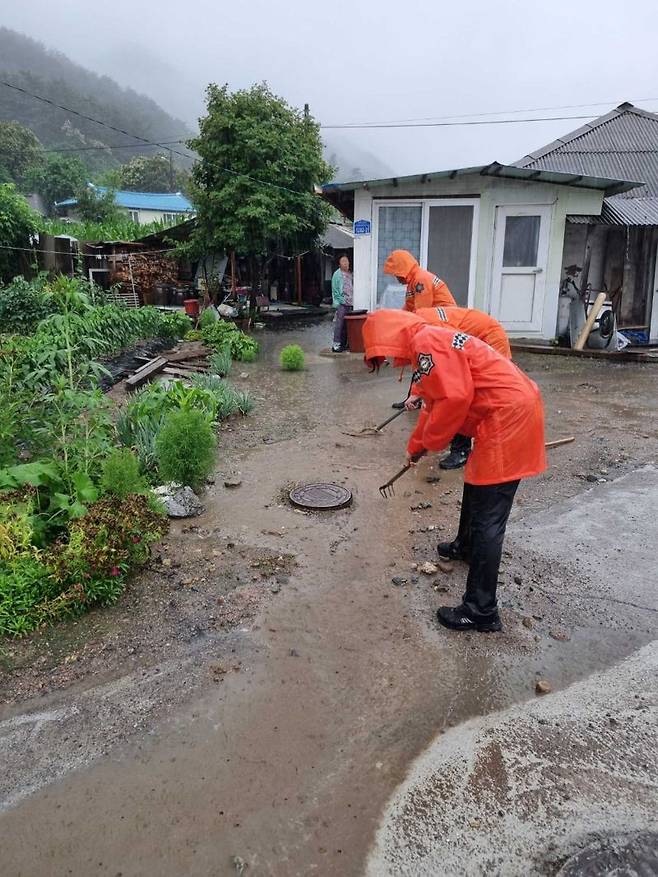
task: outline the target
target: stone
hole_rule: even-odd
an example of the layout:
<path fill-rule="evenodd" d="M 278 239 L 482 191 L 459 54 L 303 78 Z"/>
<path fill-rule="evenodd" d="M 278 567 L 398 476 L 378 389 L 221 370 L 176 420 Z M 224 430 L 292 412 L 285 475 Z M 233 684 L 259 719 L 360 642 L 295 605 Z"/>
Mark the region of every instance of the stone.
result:
<path fill-rule="evenodd" d="M 561 630 L 549 630 L 549 636 L 555 640 L 560 641 L 570 641 L 570 635 L 568 632 Z"/>
<path fill-rule="evenodd" d="M 425 575 L 434 575 L 439 571 L 437 565 L 429 561 L 425 561 L 422 565 L 419 566 L 419 571 Z"/>
<path fill-rule="evenodd" d="M 245 372 L 241 372 L 239 377 L 244 380 L 249 378 L 249 374 Z"/>
<path fill-rule="evenodd" d="M 586 475 L 586 481 L 590 482 L 591 483 L 597 483 L 598 481 L 598 476 L 594 474 L 590 473 Z"/>
<path fill-rule="evenodd" d="M 242 480 L 240 473 L 236 473 L 225 477 L 224 482 L 224 486 L 228 488 L 235 488 L 241 486 Z"/>
<path fill-rule="evenodd" d="M 154 493 L 162 502 L 166 510 L 169 517 L 178 518 L 184 518 L 198 515 L 203 512 L 203 506 L 200 500 L 191 487 L 173 483 L 169 483 L 155 488 Z"/>
<path fill-rule="evenodd" d="M 532 629 L 534 625 L 534 622 L 532 618 L 528 617 L 523 617 L 522 622 L 523 626 L 528 629 Z"/>
<path fill-rule="evenodd" d="M 519 585 L 522 584 L 522 576 L 518 573 L 513 576 L 513 578 L 514 582 Z"/>
<path fill-rule="evenodd" d="M 550 693 L 553 691 L 552 685 L 546 680 L 537 680 L 535 685 L 535 689 L 536 693 L 542 695 Z"/>
<path fill-rule="evenodd" d="M 401 586 L 407 583 L 407 579 L 402 576 L 394 576 L 391 580 L 392 584 L 396 585 L 397 586 Z"/>
<path fill-rule="evenodd" d="M 437 566 L 440 571 L 446 573 L 451 573 L 454 569 L 454 565 L 450 562 L 439 559 L 437 562 Z"/>
<path fill-rule="evenodd" d="M 271 593 L 276 594 L 280 592 L 281 588 L 280 582 L 276 582 L 271 585 L 270 589 Z"/>

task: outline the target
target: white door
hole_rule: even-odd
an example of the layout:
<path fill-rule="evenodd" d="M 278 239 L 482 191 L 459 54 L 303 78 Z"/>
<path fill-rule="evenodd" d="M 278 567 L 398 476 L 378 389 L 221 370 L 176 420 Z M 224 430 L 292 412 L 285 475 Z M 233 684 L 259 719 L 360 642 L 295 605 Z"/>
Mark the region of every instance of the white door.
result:
<path fill-rule="evenodd" d="M 551 213 L 551 205 L 497 207 L 494 241 L 494 249 L 490 313 L 509 331 L 517 333 L 541 331 L 544 305 L 545 283 Z"/>

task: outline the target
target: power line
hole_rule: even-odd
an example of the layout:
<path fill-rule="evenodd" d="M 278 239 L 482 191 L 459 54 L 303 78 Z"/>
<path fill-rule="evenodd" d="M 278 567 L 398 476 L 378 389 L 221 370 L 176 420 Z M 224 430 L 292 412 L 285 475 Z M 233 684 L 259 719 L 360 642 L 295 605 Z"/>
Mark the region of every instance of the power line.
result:
<path fill-rule="evenodd" d="M 18 86 L 0 79 L 0 84 L 34 99 L 50 105 L 65 112 L 73 114 L 106 128 L 138 140 L 142 143 L 154 146 L 162 146 L 162 144 L 154 142 L 140 136 L 132 134 L 124 130 L 105 122 L 59 104 L 49 99 L 35 94 Z M 255 183 L 281 191 L 285 191 L 297 195 L 310 195 L 311 191 L 292 189 L 288 187 L 262 180 L 226 167 L 220 167 L 221 171 L 232 176 L 245 179 Z M 173 149 L 169 151 L 187 159 L 194 159 L 195 156 Z"/>
<path fill-rule="evenodd" d="M 584 120 L 593 118 L 591 114 L 587 115 L 559 116 L 509 119 L 472 120 L 468 121 L 424 122 L 397 122 L 357 124 L 349 123 L 343 124 L 321 125 L 322 129 L 358 129 L 362 130 L 381 129 L 424 128 L 493 125 L 573 120 Z"/>
<path fill-rule="evenodd" d="M 548 106 L 520 109 L 498 111 L 476 112 L 443 116 L 420 117 L 392 120 L 380 124 L 391 124 L 432 121 L 436 122 L 470 118 L 475 117 L 488 117 L 496 115 L 510 115 L 524 112 L 529 113 L 568 109 L 580 109 L 588 107 L 609 106 L 616 103 L 614 100 L 591 103 Z M 645 103 L 658 101 L 658 97 L 654 98 L 633 99 L 630 103 Z M 351 123 L 355 125 L 366 125 L 375 123 Z"/>

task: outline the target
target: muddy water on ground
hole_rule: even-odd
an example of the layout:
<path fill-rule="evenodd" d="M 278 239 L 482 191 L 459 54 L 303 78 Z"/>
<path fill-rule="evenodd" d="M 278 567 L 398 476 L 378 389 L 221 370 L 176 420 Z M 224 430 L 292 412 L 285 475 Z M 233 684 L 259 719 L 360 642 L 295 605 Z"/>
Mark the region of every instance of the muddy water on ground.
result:
<path fill-rule="evenodd" d="M 281 345 L 299 340 L 308 351 L 324 345 L 328 326 L 266 337 L 263 361 L 247 368 L 260 413 L 224 434 L 231 456 L 219 464 L 241 469 L 243 485 L 230 493 L 219 484 L 211 491 L 201 526 L 297 555 L 298 568 L 242 633 L 242 667 L 106 757 L 35 794 L 2 816 L 4 873 L 14 875 L 220 875 L 236 873 L 235 856 L 247 862 L 253 875 L 359 875 L 382 808 L 411 761 L 442 728 L 531 696 L 538 671 L 559 687 L 631 651 L 650 636 L 645 621 L 632 612 L 615 622 L 596 612 L 575 619 L 531 585 L 566 573 L 537 559 L 506 558 L 501 591 L 507 632 L 499 637 L 458 636 L 434 629 L 430 614 L 440 601 L 456 602 L 464 584 L 463 568 L 436 580 L 448 593 L 436 594 L 427 576 L 412 584 L 411 560 L 430 559 L 434 543 L 457 523 L 460 474 L 446 474 L 438 484 L 427 484 L 428 462 L 399 483 L 395 499 L 382 501 L 376 487 L 401 465 L 410 415 L 399 418 L 379 438 L 351 439 L 341 433 L 385 418 L 391 401 L 403 394 L 394 374 L 366 375 L 359 357 L 337 360 L 309 354 L 304 374 L 281 374 L 274 364 Z M 621 447 L 601 425 L 610 406 L 578 383 L 602 387 L 602 371 L 552 365 L 550 374 L 530 358 L 525 363 L 533 376 L 550 384 L 549 437 L 578 431 L 580 443 L 560 450 L 553 473 L 522 489 L 517 516 L 548 500 L 583 490 L 575 469 L 616 465 Z M 334 480 L 354 490 L 353 507 L 332 514 L 310 515 L 296 512 L 280 500 L 285 487 L 305 480 Z M 647 425 L 643 412 L 629 408 L 623 447 L 638 456 Z M 627 384 L 647 408 L 646 375 L 636 369 Z M 550 627 L 568 623 L 571 639 L 558 642 L 547 635 Z M 432 510 L 412 512 L 409 507 L 423 500 L 433 502 Z M 400 588 L 390 584 L 394 574 L 410 580 Z M 285 538 L 265 535 L 285 527 Z M 520 624 L 522 614 L 531 619 L 531 628 Z M 616 402 L 623 406 L 623 394 L 617 386 Z M 428 525 L 445 528 L 422 533 Z"/>

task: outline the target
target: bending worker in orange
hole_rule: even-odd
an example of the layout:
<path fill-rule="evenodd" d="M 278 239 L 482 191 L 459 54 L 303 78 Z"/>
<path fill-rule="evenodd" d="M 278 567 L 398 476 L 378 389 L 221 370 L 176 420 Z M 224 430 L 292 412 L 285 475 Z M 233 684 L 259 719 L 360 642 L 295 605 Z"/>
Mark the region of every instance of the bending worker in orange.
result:
<path fill-rule="evenodd" d="M 412 365 L 414 394 L 422 398 L 423 406 L 416 427 L 408 442 L 408 460 L 413 463 L 428 451 L 441 451 L 457 431 L 474 439 L 474 447 L 465 469 L 461 514 L 457 537 L 451 543 L 442 543 L 437 547 L 441 556 L 470 563 L 465 593 L 459 606 L 438 608 L 438 621 L 445 626 L 459 630 L 497 631 L 502 629 L 496 602 L 497 579 L 506 525 L 520 480 L 545 471 L 544 424 L 542 399 L 538 387 L 513 364 L 479 339 L 455 329 L 429 326 L 416 315 L 394 310 L 381 310 L 369 315 L 363 329 L 366 361 L 372 369 L 378 369 L 387 357 Z"/>
<path fill-rule="evenodd" d="M 487 314 L 476 309 L 449 306 L 445 307 L 417 308 L 415 313 L 430 325 L 454 328 L 480 339 L 506 358 L 511 360 L 511 349 L 505 330 L 499 322 Z M 440 468 L 447 470 L 459 469 L 465 465 L 471 450 L 471 438 L 457 433 L 450 444 L 450 454 L 439 462 Z M 410 395 L 406 402 L 406 408 L 415 408 L 414 397 Z"/>
<path fill-rule="evenodd" d="M 412 254 L 405 250 L 393 250 L 385 261 L 383 270 L 385 274 L 395 275 L 398 282 L 407 286 L 405 298 L 404 309 L 412 312 L 420 308 L 425 308 L 435 306 L 454 306 L 456 303 L 446 283 L 433 273 L 421 268 L 418 262 Z"/>

